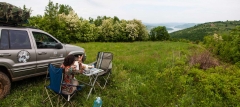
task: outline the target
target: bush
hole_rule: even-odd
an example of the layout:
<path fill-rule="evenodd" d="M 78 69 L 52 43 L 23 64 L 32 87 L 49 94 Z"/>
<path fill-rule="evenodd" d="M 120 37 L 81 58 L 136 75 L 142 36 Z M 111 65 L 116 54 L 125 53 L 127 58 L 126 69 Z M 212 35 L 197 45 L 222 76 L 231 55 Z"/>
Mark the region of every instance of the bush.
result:
<path fill-rule="evenodd" d="M 215 67 L 219 65 L 219 61 L 211 56 L 211 53 L 209 51 L 205 51 L 199 54 L 200 53 L 194 53 L 194 55 L 193 55 L 189 58 L 189 62 L 190 66 L 195 66 L 193 65 L 199 64 L 199 68 L 202 69 L 206 70 L 207 69 L 213 67 Z"/>
<path fill-rule="evenodd" d="M 240 26 L 237 26 L 235 29 L 234 28 L 230 34 L 223 34 L 221 35 L 215 34 L 212 36 L 208 36 L 204 38 L 204 42 L 203 42 L 207 48 L 211 49 L 210 51 L 217 55 L 224 61 L 234 63 L 234 64 L 240 61 L 240 45 L 239 47 L 240 39 Z"/>
<path fill-rule="evenodd" d="M 240 104 L 240 90 L 239 86 L 240 82 L 240 71 L 238 67 L 232 66 L 231 66 L 227 68 L 220 66 L 214 67 L 216 68 L 211 68 L 204 70 L 199 69 L 195 67 L 180 66 L 176 66 L 174 67 L 165 69 L 159 76 L 159 82 L 160 86 L 158 87 L 163 87 L 158 91 L 165 97 L 161 100 L 163 101 L 168 105 L 184 107 L 193 106 L 199 107 L 218 106 L 218 107 L 223 106 L 239 106 Z"/>

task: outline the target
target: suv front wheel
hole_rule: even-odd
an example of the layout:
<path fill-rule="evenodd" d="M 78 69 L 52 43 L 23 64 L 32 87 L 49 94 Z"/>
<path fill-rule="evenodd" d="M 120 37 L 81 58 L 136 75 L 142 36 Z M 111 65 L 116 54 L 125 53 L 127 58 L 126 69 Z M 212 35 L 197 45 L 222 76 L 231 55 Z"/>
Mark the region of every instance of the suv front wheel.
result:
<path fill-rule="evenodd" d="M 0 99 L 4 98 L 10 91 L 11 85 L 11 83 L 7 75 L 3 73 L 0 71 Z"/>

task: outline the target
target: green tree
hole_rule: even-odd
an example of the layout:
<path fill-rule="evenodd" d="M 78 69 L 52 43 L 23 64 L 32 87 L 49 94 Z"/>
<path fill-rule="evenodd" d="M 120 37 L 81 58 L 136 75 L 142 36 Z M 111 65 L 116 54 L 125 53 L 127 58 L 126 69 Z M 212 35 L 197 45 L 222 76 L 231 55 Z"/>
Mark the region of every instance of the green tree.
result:
<path fill-rule="evenodd" d="M 66 35 L 61 35 L 63 36 L 67 36 L 68 38 L 69 40 L 70 38 L 70 42 L 75 42 L 73 43 L 79 42 L 80 38 L 80 23 L 81 25 L 79 18 L 77 14 L 72 10 L 71 12 L 70 10 L 68 15 L 67 15 L 63 13 L 58 15 L 59 17 L 59 22 L 63 23 L 64 24 L 64 28 L 62 25 L 61 28 L 61 29 L 65 31 Z"/>
<path fill-rule="evenodd" d="M 136 37 L 136 41 L 141 41 L 148 40 L 148 36 L 149 38 L 148 33 L 146 26 L 139 20 L 134 19 L 133 21 L 136 25 L 137 23 L 138 36 Z"/>
<path fill-rule="evenodd" d="M 65 5 L 61 4 L 60 3 L 59 8 L 58 14 L 62 14 L 63 13 L 67 15 L 68 15 L 70 11 L 73 11 L 72 7 L 68 5 Z"/>
<path fill-rule="evenodd" d="M 106 19 L 102 21 L 102 25 L 100 26 L 99 27 L 100 30 L 98 38 L 99 41 L 110 42 L 108 41 L 113 41 L 114 33 L 113 23 L 113 19 Z"/>
<path fill-rule="evenodd" d="M 152 29 L 151 28 L 150 34 L 151 35 L 149 35 L 151 40 L 156 41 L 161 40 L 159 41 L 168 40 L 170 39 L 170 35 L 169 35 L 168 31 L 167 31 L 165 26 L 159 26 L 157 27 L 156 27 Z"/>
<path fill-rule="evenodd" d="M 83 20 L 85 19 L 81 20 L 80 21 L 79 31 L 80 35 L 80 41 L 84 42 L 88 42 L 95 41 L 96 37 L 97 39 L 98 34 L 98 32 L 97 34 L 98 30 L 95 26 L 94 24 L 89 23 L 89 21 L 87 20 Z"/>
<path fill-rule="evenodd" d="M 115 23 L 120 21 L 118 17 L 116 16 L 115 15 L 113 19 L 114 21 L 114 25 Z"/>
<path fill-rule="evenodd" d="M 58 3 L 54 4 L 51 0 L 49 0 L 49 2 L 47 6 L 46 5 L 43 19 L 43 23 L 46 25 L 43 27 L 43 30 L 48 32 L 49 33 L 53 35 L 58 31 L 60 24 L 59 26 L 58 17 L 58 11 L 59 7 Z"/>
<path fill-rule="evenodd" d="M 119 22 L 119 34 L 117 38 L 118 38 L 118 42 L 119 41 L 127 42 L 128 40 L 128 32 L 126 30 L 127 25 L 127 21 L 123 19 Z"/>

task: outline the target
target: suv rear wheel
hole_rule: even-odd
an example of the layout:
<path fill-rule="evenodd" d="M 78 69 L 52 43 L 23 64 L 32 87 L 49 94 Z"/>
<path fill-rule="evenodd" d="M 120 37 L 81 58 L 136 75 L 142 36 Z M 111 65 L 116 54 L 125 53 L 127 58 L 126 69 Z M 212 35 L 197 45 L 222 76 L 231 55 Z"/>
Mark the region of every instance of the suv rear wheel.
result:
<path fill-rule="evenodd" d="M 0 99 L 4 98 L 10 91 L 11 85 L 10 78 L 9 80 L 8 76 L 0 71 Z"/>

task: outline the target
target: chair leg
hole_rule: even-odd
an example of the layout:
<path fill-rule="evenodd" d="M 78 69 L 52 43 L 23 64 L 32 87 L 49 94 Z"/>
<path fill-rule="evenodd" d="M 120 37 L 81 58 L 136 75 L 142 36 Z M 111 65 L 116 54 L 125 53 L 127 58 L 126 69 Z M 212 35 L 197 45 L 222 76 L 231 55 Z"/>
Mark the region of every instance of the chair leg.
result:
<path fill-rule="evenodd" d="M 90 91 L 87 97 L 87 99 L 88 99 L 92 91 L 93 87 L 91 87 Z"/>
<path fill-rule="evenodd" d="M 74 107 L 73 106 L 72 102 L 68 101 L 66 102 L 61 106 L 64 107 L 66 106 L 64 105 L 68 103 L 72 106 L 70 107 Z"/>
<path fill-rule="evenodd" d="M 105 83 L 103 89 L 104 89 L 107 83 L 110 76 L 110 72 L 105 80 Z"/>
<path fill-rule="evenodd" d="M 61 106 L 64 107 L 64 105 L 68 102 L 66 102 Z"/>
<path fill-rule="evenodd" d="M 67 95 L 67 100 L 66 98 L 62 98 L 66 101 L 65 102 L 62 106 L 62 107 L 66 106 L 64 105 L 68 103 L 73 107 L 73 103 L 69 100 L 74 96 L 75 92 L 73 95 Z"/>
<path fill-rule="evenodd" d="M 98 82 L 97 81 L 98 86 L 102 89 L 105 89 L 107 83 L 110 76 L 110 72 L 107 76 L 107 78 L 103 78 L 105 82 L 103 86 L 100 86 L 102 85 Z"/>
<path fill-rule="evenodd" d="M 45 86 L 45 89 L 49 99 L 52 106 L 53 107 L 53 105 L 51 99 L 47 90 Z M 54 95 L 54 97 L 55 97 L 55 96 Z"/>
<path fill-rule="evenodd" d="M 59 107 L 59 102 L 60 96 L 58 96 L 58 98 L 57 107 Z"/>

